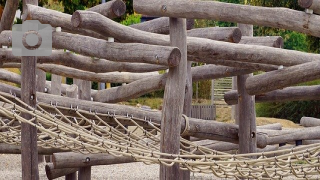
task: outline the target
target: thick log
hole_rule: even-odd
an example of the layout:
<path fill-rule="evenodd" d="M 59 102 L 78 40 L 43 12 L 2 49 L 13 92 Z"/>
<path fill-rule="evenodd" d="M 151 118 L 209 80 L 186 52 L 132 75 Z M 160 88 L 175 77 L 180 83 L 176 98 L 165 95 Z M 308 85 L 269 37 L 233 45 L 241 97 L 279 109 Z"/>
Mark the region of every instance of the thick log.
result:
<path fill-rule="evenodd" d="M 49 163 L 47 164 L 46 164 L 45 168 L 46 174 L 48 179 L 51 180 L 58 178 L 62 176 L 64 176 L 68 174 L 76 172 L 79 169 L 77 168 L 71 168 L 59 169 L 55 169 L 53 163 Z"/>
<path fill-rule="evenodd" d="M 71 168 L 75 168 L 92 166 L 103 165 L 107 165 L 118 164 L 135 162 L 135 160 L 131 157 L 125 157 L 127 156 L 120 157 L 116 157 L 109 154 L 85 154 L 70 152 L 66 152 L 68 153 L 54 153 L 53 156 L 53 160 L 54 168 L 56 169 Z"/>
<path fill-rule="evenodd" d="M 87 36 L 80 35 L 62 32 L 53 32 L 52 37 L 52 47 L 58 49 L 67 49 L 74 52 L 84 55 L 93 57 L 104 58 L 110 60 L 122 62 L 131 62 L 146 63 L 169 66 L 169 67 L 173 67 L 178 65 L 181 57 L 181 54 L 179 49 L 175 47 L 142 44 L 140 43 L 123 43 L 107 42 L 106 40 L 98 39 Z M 2 39 L 1 40 L 2 45 L 10 45 L 11 41 L 8 37 L 12 37 L 12 31 L 3 31 L 3 36 L 7 38 Z M 85 45 L 82 44 L 85 42 Z"/>
<path fill-rule="evenodd" d="M 164 70 L 169 67 L 151 64 L 139 63 L 115 62 L 103 59 L 93 58 L 72 53 L 73 52 L 65 52 L 61 50 L 53 50 L 51 56 L 39 56 L 37 63 L 43 64 L 45 63 L 62 65 L 73 68 L 81 70 L 93 72 L 97 73 L 101 73 L 117 71 L 122 72 L 151 72 L 155 71 Z M 12 49 L 0 49 L 0 57 L 1 55 L 0 63 L 21 63 L 21 57 L 12 55 Z M 14 66 L 19 68 L 19 66 Z"/>
<path fill-rule="evenodd" d="M 257 126 L 257 129 L 263 129 L 278 130 L 282 130 L 282 125 L 279 123 L 276 123 L 272 124 L 266 124 L 268 125 Z"/>
<path fill-rule="evenodd" d="M 129 99 L 138 97 L 144 94 L 159 90 L 164 88 L 166 83 L 167 77 L 167 73 L 160 75 L 143 79 L 127 84 L 123 86 L 98 91 L 93 97 L 94 101 L 107 102 L 112 103 L 124 101 Z M 214 79 L 232 76 L 235 75 L 250 73 L 252 71 L 241 69 L 239 69 L 221 66 L 209 65 L 204 66 L 196 67 L 191 68 L 192 75 L 192 79 L 194 82 L 202 80 Z"/>
<path fill-rule="evenodd" d="M 21 146 L 17 145 L 8 144 L 2 143 L 0 143 L 0 153 L 3 154 L 21 154 Z M 38 154 L 41 155 L 52 155 L 53 153 L 64 152 L 68 152 L 69 150 L 60 149 L 56 148 L 46 148 L 38 147 Z"/>
<path fill-rule="evenodd" d="M 169 18 L 167 17 L 160 17 L 162 18 L 158 18 L 140 23 L 136 24 L 130 25 L 130 27 L 144 31 L 153 33 L 164 34 L 169 34 Z M 194 19 L 187 19 L 187 24 L 186 26 L 187 30 L 192 29 L 194 25 Z"/>
<path fill-rule="evenodd" d="M 107 17 L 111 19 L 122 16 L 126 11 L 126 7 L 125 3 L 121 0 L 111 0 L 113 1 L 108 1 L 108 2 L 97 5 L 86 10 L 96 12 Z"/>
<path fill-rule="evenodd" d="M 320 67 L 320 61 L 316 61 L 314 62 L 305 63 L 303 64 L 294 66 L 269 72 L 251 77 L 248 78 L 246 82 L 246 90 L 250 95 L 254 95 L 266 93 L 275 90 L 283 88 L 305 82 L 314 80 L 320 78 L 320 72 L 317 67 Z"/>
<path fill-rule="evenodd" d="M 189 30 L 187 31 L 187 35 L 190 37 L 198 37 L 210 39 L 220 41 L 230 42 L 235 43 L 239 43 L 241 39 L 242 35 L 240 30 L 236 27 L 210 27 L 206 28 L 200 28 Z"/>
<path fill-rule="evenodd" d="M 320 143 L 320 140 L 303 140 L 302 143 L 303 145 L 307 145 Z"/>
<path fill-rule="evenodd" d="M 169 18 L 170 30 L 170 46 L 177 46 L 181 51 L 181 60 L 178 66 L 173 68 L 169 68 L 165 89 L 161 122 L 160 148 L 160 152 L 165 153 L 179 154 L 180 150 L 180 129 L 175 127 L 181 127 L 181 118 L 183 111 L 185 93 L 187 70 L 187 51 L 186 36 L 187 38 L 186 29 L 186 19 Z M 175 164 L 170 167 L 160 163 L 160 180 L 167 180 L 182 179 L 182 173 L 180 175 L 179 164 Z"/>
<path fill-rule="evenodd" d="M 129 106 L 114 104 L 110 104 L 91 101 L 88 101 L 65 97 L 42 93 L 38 93 L 38 102 L 43 103 L 50 104 L 50 102 L 56 103 L 60 106 L 70 108 L 71 106 L 88 111 L 95 111 L 99 113 L 107 113 L 113 112 L 118 115 L 128 115 L 139 118 L 144 119 L 144 118 L 151 119 L 154 123 L 161 124 L 161 112 L 157 111 L 149 111 Z M 189 124 L 190 128 L 186 135 L 191 136 L 197 137 L 203 139 L 207 139 L 238 143 L 238 127 L 237 125 L 218 122 L 212 121 L 200 120 L 202 119 L 189 118 Z M 14 92 L 19 98 L 21 93 L 19 88 L 4 84 L 0 83 L 0 94 L 4 92 Z M 263 134 L 257 134 L 258 142 L 258 147 L 263 148 L 267 145 L 267 137 Z M 181 131 L 185 130 L 185 122 L 183 117 L 181 117 Z M 70 112 L 69 109 L 65 111 L 61 110 L 63 114 L 74 116 L 73 112 Z M 121 122 L 125 125 L 133 125 L 127 122 Z M 139 124 L 143 126 L 143 123 Z"/>
<path fill-rule="evenodd" d="M 21 76 L 18 74 L 4 69 L 0 69 L 0 79 L 6 81 L 18 84 L 22 83 L 21 82 Z"/>
<path fill-rule="evenodd" d="M 0 32 L 2 32 L 4 30 L 11 30 L 16 13 L 16 11 L 18 8 L 19 4 L 19 0 L 7 0 L 5 5 L 4 10 L 1 17 L 0 28 Z"/>
<path fill-rule="evenodd" d="M 299 0 L 298 2 L 300 6 L 304 8 L 313 10 L 313 13 L 318 14 L 320 14 L 320 1 L 318 0 Z"/>
<path fill-rule="evenodd" d="M 220 59 L 256 63 L 290 66 L 312 61 L 318 61 L 320 57 L 319 54 L 306 53 L 297 51 L 261 46 L 242 44 L 230 43 L 201 38 L 191 37 L 187 37 L 188 59 L 190 61 L 203 62 L 205 63 L 214 64 L 216 60 Z M 77 19 L 76 21 L 72 20 L 75 27 L 80 27 L 94 31 L 101 34 L 110 34 L 116 38 L 121 38 L 123 42 L 135 42 L 160 45 L 169 45 L 169 36 L 142 31 L 119 24 L 112 21 L 97 13 L 84 11 L 76 11 L 73 15 L 73 19 Z M 320 16 L 319 18 L 319 24 L 320 22 Z"/>
<path fill-rule="evenodd" d="M 309 127 L 320 126 L 320 119 L 309 117 L 302 117 L 300 121 L 300 124 L 305 127 Z"/>
<path fill-rule="evenodd" d="M 247 44 L 256 45 L 272 47 L 279 48 L 283 48 L 284 44 L 283 39 L 281 36 L 274 36 L 260 37 L 256 37 L 242 36 L 241 40 L 240 40 L 239 44 Z"/>
<path fill-rule="evenodd" d="M 135 12 L 146 15 L 161 16 L 181 18 L 202 19 L 209 19 L 222 21 L 242 23 L 245 24 L 249 24 L 272 27 L 296 31 L 320 37 L 320 33 L 318 29 L 320 22 L 320 17 L 314 15 L 310 15 L 303 12 L 284 8 L 278 8 L 262 7 L 243 5 L 213 1 L 191 1 L 177 0 L 173 1 L 167 0 L 162 1 L 154 0 L 135 0 L 133 4 Z"/>
<path fill-rule="evenodd" d="M 281 90 L 276 90 L 263 94 L 256 95 L 255 98 L 256 102 L 280 102 L 293 101 L 320 100 L 320 86 L 318 85 L 314 85 L 312 86 L 301 86 L 291 87 L 285 88 Z M 238 92 L 233 90 L 224 94 L 224 98 L 225 102 L 229 105 L 233 105 L 238 103 Z"/>

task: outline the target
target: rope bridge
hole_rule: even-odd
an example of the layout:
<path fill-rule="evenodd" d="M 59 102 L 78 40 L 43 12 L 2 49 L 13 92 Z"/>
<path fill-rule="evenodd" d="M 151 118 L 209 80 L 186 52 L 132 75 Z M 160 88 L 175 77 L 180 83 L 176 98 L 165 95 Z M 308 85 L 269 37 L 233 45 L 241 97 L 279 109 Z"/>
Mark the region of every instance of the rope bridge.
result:
<path fill-rule="evenodd" d="M 314 144 L 306 146 L 300 146 L 292 149 L 275 151 L 262 153 L 242 154 L 230 154 L 209 149 L 198 145 L 182 138 L 180 141 L 180 154 L 169 154 L 160 152 L 160 125 L 152 122 L 146 119 L 141 119 L 128 116 L 120 116 L 113 113 L 102 114 L 98 112 L 86 111 L 73 107 L 67 108 L 52 104 L 47 104 L 38 102 L 37 109 L 32 108 L 16 97 L 5 93 L 0 93 L 0 116 L 2 117 L 0 121 L 0 142 L 17 145 L 21 145 L 21 123 L 28 123 L 38 129 L 38 146 L 45 148 L 58 148 L 83 153 L 108 153 L 114 156 L 128 156 L 133 158 L 146 164 L 163 164 L 167 166 L 171 166 L 175 163 L 179 164 L 181 169 L 204 173 L 212 173 L 216 176 L 222 178 L 227 178 L 234 177 L 237 179 L 244 178 L 273 179 L 282 179 L 283 177 L 294 176 L 299 179 L 318 179 L 316 175 L 320 174 L 320 144 Z M 282 153 L 283 155 L 270 157 L 277 153 Z M 27 121 L 26 116 L 33 117 Z"/>

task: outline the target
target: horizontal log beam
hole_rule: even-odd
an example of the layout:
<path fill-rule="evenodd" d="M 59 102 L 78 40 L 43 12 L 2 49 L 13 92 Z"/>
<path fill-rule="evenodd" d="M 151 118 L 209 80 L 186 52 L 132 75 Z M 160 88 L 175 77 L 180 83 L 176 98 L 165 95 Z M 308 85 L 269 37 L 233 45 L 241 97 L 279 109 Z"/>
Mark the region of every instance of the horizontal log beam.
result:
<path fill-rule="evenodd" d="M 58 178 L 62 176 L 69 175 L 67 174 L 73 173 L 79 170 L 77 169 L 79 168 L 71 168 L 59 169 L 55 169 L 53 163 L 47 163 L 45 166 L 45 171 L 48 179 L 51 180 Z"/>
<path fill-rule="evenodd" d="M 305 127 L 309 127 L 320 126 L 320 119 L 315 118 L 311 117 L 302 117 L 300 121 L 300 125 L 304 126 Z"/>
<path fill-rule="evenodd" d="M 91 11 L 96 12 L 102 15 L 111 19 L 113 19 L 121 16 L 125 14 L 126 10 L 126 6 L 124 2 L 121 0 L 111 0 L 113 1 L 108 1 L 108 2 L 97 5 L 88 9 L 87 10 L 87 11 Z"/>
<path fill-rule="evenodd" d="M 318 85 L 314 85 L 312 86 L 302 86 L 290 87 L 279 90 L 276 90 L 263 94 L 256 95 L 255 98 L 256 102 L 260 103 L 263 102 L 278 102 L 297 101 L 318 100 L 320 100 L 320 86 Z M 225 102 L 229 105 L 234 105 L 238 103 L 238 93 L 236 90 L 233 90 L 229 91 L 224 94 L 224 98 Z"/>
<path fill-rule="evenodd" d="M 313 13 L 318 14 L 320 14 L 320 0 L 299 0 L 298 2 L 300 6 L 304 8 L 313 10 Z"/>
<path fill-rule="evenodd" d="M 241 40 L 240 40 L 239 44 L 247 44 L 256 45 L 272 47 L 279 48 L 283 48 L 284 46 L 283 38 L 280 36 L 274 36 L 260 37 L 254 36 L 256 37 L 242 36 Z"/>
<path fill-rule="evenodd" d="M 167 17 L 160 17 L 162 18 L 158 18 L 140 23 L 136 24 L 130 25 L 130 27 L 144 31 L 153 33 L 164 34 L 169 34 L 169 18 Z M 194 19 L 187 19 L 186 24 L 186 26 L 187 30 L 192 29 L 194 26 Z"/>
<path fill-rule="evenodd" d="M 173 67 L 178 65 L 181 58 L 181 54 L 179 49 L 175 47 L 142 44 L 140 43 L 122 43 L 108 42 L 108 41 L 87 36 L 73 34 L 69 33 L 61 32 L 53 32 L 52 37 L 52 47 L 58 49 L 65 49 L 84 55 L 88 56 L 101 58 L 119 62 L 128 62 L 145 63 L 168 66 Z M 1 36 L 7 38 L 1 38 L 0 41 L 1 44 L 10 46 L 12 43 L 10 38 L 12 38 L 12 31 L 2 31 Z"/>
<path fill-rule="evenodd" d="M 8 144 L 4 143 L 0 143 L 0 153 L 3 154 L 21 154 L 21 146 L 19 145 Z M 67 150 L 55 148 L 46 148 L 38 147 L 38 154 L 41 155 L 52 155 L 53 153 L 64 152 L 68 152 L 71 150 Z"/>
<path fill-rule="evenodd" d="M 244 44 L 240 44 L 217 41 L 201 38 L 191 37 L 187 37 L 188 60 L 191 61 L 208 63 L 213 64 L 219 59 L 264 64 L 268 64 L 290 66 L 313 61 L 319 61 L 320 57 L 320 54 L 315 54 L 269 47 Z M 161 45 L 169 46 L 169 36 L 142 31 L 119 24 L 97 13 L 85 11 L 78 11 L 73 14 L 72 22 L 74 26 L 94 31 L 100 34 L 110 34 L 116 38 L 122 39 L 123 42 L 134 42 Z"/>
<path fill-rule="evenodd" d="M 113 156 L 109 154 L 85 154 L 70 152 L 66 152 L 68 153 L 54 153 L 52 157 L 52 161 L 55 169 L 71 168 L 75 168 L 91 166 L 104 165 L 120 164 L 127 163 L 135 162 L 133 158 L 132 157 L 122 156 L 124 157 L 119 157 Z"/>
<path fill-rule="evenodd" d="M 240 29 L 237 27 L 209 27 L 205 28 L 198 28 L 190 30 L 187 31 L 187 36 L 192 37 L 198 37 L 210 39 L 219 41 L 223 41 L 228 42 L 237 43 L 241 42 L 242 35 Z"/>
<path fill-rule="evenodd" d="M 257 126 L 258 129 L 262 129 L 277 130 L 282 130 L 282 125 L 279 123 L 272 123 L 274 124 L 269 124 L 265 125 Z"/>
<path fill-rule="evenodd" d="M 46 63 L 51 64 L 63 65 L 71 68 L 98 73 L 115 72 L 113 71 L 126 72 L 151 72 L 155 71 L 164 70 L 168 68 L 167 66 L 163 66 L 151 64 L 141 63 L 116 62 L 103 59 L 93 58 L 76 54 L 71 52 L 65 52 L 62 50 L 53 50 L 51 56 L 38 56 L 37 63 L 42 64 Z M 13 56 L 12 49 L 8 48 L 9 49 L 0 49 L 0 58 L 1 56 L 0 62 L 1 64 L 8 63 L 20 63 L 21 61 L 21 56 Z"/>
<path fill-rule="evenodd" d="M 320 78 L 320 70 L 316 67 L 320 67 L 320 61 L 315 61 L 313 62 L 305 63 L 300 65 L 292 66 L 287 68 L 269 72 L 251 77 L 246 80 L 246 89 L 249 95 L 254 95 L 261 94 L 269 92 L 275 90 L 298 84 L 301 83 L 310 81 L 315 80 Z"/>
<path fill-rule="evenodd" d="M 165 88 L 167 77 L 167 73 L 160 75 L 151 77 L 139 80 L 126 85 L 109 89 L 101 90 L 93 96 L 94 101 L 114 103 L 123 101 L 138 97 L 144 94 L 148 93 Z M 211 65 L 204 65 L 206 66 L 194 67 L 191 68 L 192 75 L 192 79 L 194 82 L 202 80 L 214 79 L 233 76 L 250 72 L 249 70 L 232 68 L 228 67 Z"/>
<path fill-rule="evenodd" d="M 320 38 L 320 33 L 317 27 L 320 25 L 320 18 L 319 16 L 307 14 L 303 12 L 284 8 L 278 8 L 262 7 L 243 5 L 213 1 L 191 1 L 177 0 L 173 1 L 167 0 L 160 1 L 156 0 L 135 0 L 133 4 L 135 12 L 146 15 L 161 16 L 181 18 L 204 19 L 208 19 L 246 24 L 250 24 L 292 30 L 312 35 Z"/>

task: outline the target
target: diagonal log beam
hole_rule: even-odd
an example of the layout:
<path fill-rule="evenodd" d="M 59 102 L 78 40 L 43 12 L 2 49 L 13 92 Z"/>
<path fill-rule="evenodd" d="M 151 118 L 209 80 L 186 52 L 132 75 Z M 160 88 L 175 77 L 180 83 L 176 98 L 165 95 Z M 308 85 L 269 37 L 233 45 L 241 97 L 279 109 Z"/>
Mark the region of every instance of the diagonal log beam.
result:
<path fill-rule="evenodd" d="M 207 28 L 198 28 L 190 30 L 187 31 L 187 36 L 192 37 L 197 37 L 210 39 L 220 41 L 230 42 L 235 43 L 239 43 L 242 37 L 241 31 L 236 27 L 209 27 Z"/>
<path fill-rule="evenodd" d="M 239 44 L 249 44 L 254 45 L 265 46 L 279 48 L 283 48 L 284 44 L 283 39 L 281 36 L 275 36 L 257 37 L 258 36 L 252 37 L 246 36 L 242 36 L 241 40 L 240 40 Z"/>
<path fill-rule="evenodd" d="M 266 93 L 275 90 L 287 87 L 293 85 L 318 79 L 320 78 L 320 73 L 319 69 L 320 65 L 320 61 L 316 61 L 293 66 L 287 68 L 269 72 L 251 77 L 248 78 L 246 82 L 246 90 L 250 95 L 254 95 Z"/>
<path fill-rule="evenodd" d="M 126 6 L 124 2 L 121 0 L 111 0 L 113 1 L 108 1 L 108 2 L 97 5 L 88 9 L 87 10 L 87 11 L 91 11 L 96 12 L 102 15 L 111 19 L 113 19 L 121 16 L 125 14 L 126 10 Z"/>
<path fill-rule="evenodd" d="M 246 62 L 290 66 L 312 61 L 318 61 L 320 57 L 319 54 L 306 53 L 292 50 L 288 50 L 263 46 L 230 43 L 201 38 L 191 37 L 187 37 L 188 60 L 191 61 L 202 62 L 212 64 L 217 60 L 221 59 L 226 60 L 241 61 Z M 88 29 L 101 34 L 110 34 L 116 38 L 122 38 L 123 42 L 135 42 L 169 46 L 169 36 L 142 31 L 119 24 L 97 13 L 85 11 L 76 11 L 72 17 L 72 24 L 76 27 Z"/>
<path fill-rule="evenodd" d="M 320 100 L 320 87 L 319 85 L 315 85 L 313 86 L 304 86 L 290 87 L 279 90 L 275 90 L 264 94 L 255 95 L 255 98 L 256 102 L 278 102 L 297 101 L 316 100 Z M 229 105 L 234 105 L 238 103 L 238 92 L 234 90 L 233 90 L 226 93 L 225 92 L 224 98 L 225 102 Z"/>
<path fill-rule="evenodd" d="M 1 17 L 0 28 L 0 32 L 2 32 L 4 30 L 11 30 L 13 23 L 15 17 L 16 11 L 18 8 L 19 4 L 19 0 L 7 0 L 5 5 L 4 10 Z"/>
<path fill-rule="evenodd" d="M 286 29 L 300 32 L 312 35 L 320 38 L 320 32 L 318 28 L 320 25 L 320 17 L 316 15 L 312 15 L 299 11 L 283 8 L 278 8 L 262 7 L 243 5 L 213 1 L 191 1 L 177 0 L 173 1 L 167 0 L 134 0 L 133 6 L 136 12 L 141 14 L 157 16 L 161 16 L 181 18 L 208 19 L 246 24 L 251 24 L 255 25 Z"/>

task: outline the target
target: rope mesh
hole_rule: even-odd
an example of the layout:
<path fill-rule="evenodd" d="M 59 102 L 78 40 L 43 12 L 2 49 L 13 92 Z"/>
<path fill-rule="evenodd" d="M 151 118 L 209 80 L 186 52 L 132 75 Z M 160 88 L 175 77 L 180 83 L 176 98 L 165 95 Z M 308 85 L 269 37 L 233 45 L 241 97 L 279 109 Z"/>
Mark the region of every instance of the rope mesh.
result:
<path fill-rule="evenodd" d="M 0 142 L 17 145 L 21 145 L 21 123 L 26 123 L 38 128 L 38 146 L 44 148 L 59 148 L 63 150 L 69 150 L 82 153 L 108 153 L 114 156 L 126 156 L 133 157 L 136 161 L 140 161 L 146 164 L 163 164 L 171 167 L 174 163 L 178 163 L 181 169 L 204 173 L 212 173 L 216 176 L 222 178 L 229 178 L 233 177 L 237 179 L 245 178 L 268 179 L 280 179 L 290 176 L 294 176 L 298 179 L 319 179 L 313 175 L 318 175 L 320 170 L 320 144 L 315 144 L 284 150 L 260 153 L 244 154 L 230 154 L 209 149 L 198 145 L 185 139 L 181 138 L 180 143 L 180 154 L 169 154 L 160 152 L 160 125 L 147 120 L 126 116 L 122 116 L 108 113 L 104 114 L 96 112 L 82 110 L 75 107 L 67 108 L 51 104 L 37 103 L 37 109 L 32 108 L 20 100 L 20 99 L 8 94 L 0 93 L 0 138 Z M 23 118 L 24 113 L 32 117 L 30 120 Z M 283 155 L 275 156 L 272 155 L 280 153 Z"/>

